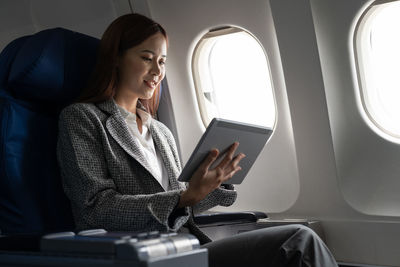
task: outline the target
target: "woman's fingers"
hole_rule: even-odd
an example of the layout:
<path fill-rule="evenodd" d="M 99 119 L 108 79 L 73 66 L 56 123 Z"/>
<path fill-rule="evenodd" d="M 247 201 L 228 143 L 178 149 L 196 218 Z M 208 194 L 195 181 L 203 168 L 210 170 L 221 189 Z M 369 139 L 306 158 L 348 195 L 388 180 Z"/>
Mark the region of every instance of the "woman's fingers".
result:
<path fill-rule="evenodd" d="M 206 158 L 201 164 L 200 167 L 203 171 L 207 171 L 212 164 L 217 158 L 219 154 L 219 153 L 218 149 L 212 149 Z"/>
<path fill-rule="evenodd" d="M 238 165 L 241 160 L 245 157 L 246 157 L 246 155 L 242 153 L 239 153 L 234 159 L 232 162 L 232 166 L 234 166 L 234 167 Z"/>
<path fill-rule="evenodd" d="M 217 188 L 223 183 L 231 178 L 236 172 L 241 170 L 241 167 L 238 165 L 241 159 L 245 156 L 243 153 L 239 153 L 238 155 L 233 158 L 233 156 L 239 144 L 236 141 L 229 149 L 228 153 L 223 159 L 224 163 L 218 165 L 219 167 L 210 170 L 211 165 L 215 162 L 220 152 L 216 149 L 212 149 L 194 174 L 189 182 L 189 186 L 186 195 L 196 196 L 197 199 L 202 199 L 208 194 Z"/>
<path fill-rule="evenodd" d="M 245 156 L 245 154 L 241 153 L 239 153 L 231 162 L 228 167 L 225 168 L 223 172 L 224 181 L 228 180 L 233 177 L 233 175 L 237 172 L 241 170 L 241 167 L 239 166 L 238 165 L 242 158 L 243 159 Z M 219 170 L 221 170 L 220 168 Z"/>
<path fill-rule="evenodd" d="M 237 172 L 241 170 L 241 167 L 240 166 L 236 166 L 232 171 L 228 172 L 224 178 L 223 177 L 223 181 L 222 183 L 232 178 Z"/>
<path fill-rule="evenodd" d="M 240 143 L 236 142 L 231 145 L 226 154 L 222 160 L 217 167 L 210 170 L 211 166 L 215 161 L 220 153 L 217 149 L 212 149 L 208 155 L 199 167 L 197 174 L 200 179 L 197 181 L 204 184 L 205 188 L 213 184 L 215 184 L 210 187 L 216 188 L 222 183 L 232 178 L 235 173 L 241 170 L 241 168 L 239 165 L 240 161 L 246 156 L 242 153 L 240 153 L 234 157 L 235 152 Z"/>
<path fill-rule="evenodd" d="M 217 168 L 221 168 L 223 169 L 232 161 L 233 157 L 234 154 L 236 150 L 240 143 L 236 142 L 232 144 L 229 149 L 222 161 L 221 161 L 217 167 Z"/>

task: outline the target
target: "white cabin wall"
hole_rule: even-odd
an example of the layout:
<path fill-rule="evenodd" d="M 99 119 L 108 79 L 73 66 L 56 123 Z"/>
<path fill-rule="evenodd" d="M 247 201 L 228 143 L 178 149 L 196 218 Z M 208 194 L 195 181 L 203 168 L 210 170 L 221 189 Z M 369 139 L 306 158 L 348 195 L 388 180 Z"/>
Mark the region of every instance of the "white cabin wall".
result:
<path fill-rule="evenodd" d="M 283 218 L 300 218 L 316 219 L 322 222 L 327 244 L 337 259 L 342 262 L 392 266 L 400 266 L 398 241 L 399 217 L 382 216 L 388 207 L 393 208 L 392 202 L 384 202 L 384 194 L 380 194 L 379 189 L 384 188 L 394 194 L 397 190 L 397 165 L 393 164 L 397 157 L 391 152 L 398 147 L 384 140 L 367 127 L 360 114 L 355 97 L 358 87 L 354 80 L 349 42 L 355 22 L 369 1 L 300 0 L 295 2 L 286 0 L 271 0 L 271 7 L 278 39 L 292 119 L 298 164 L 300 183 L 300 194 L 298 200 L 289 210 L 272 216 Z M 365 213 L 360 207 L 374 207 L 376 197 L 381 197 L 376 204 L 380 205 L 374 215 Z M 357 166 L 357 173 L 363 172 L 362 178 L 346 171 L 346 166 Z M 359 197 L 361 192 L 364 198 L 358 199 L 359 207 L 349 200 Z M 376 195 L 364 190 L 372 190 L 380 183 Z M 381 180 L 377 175 L 379 168 L 381 174 L 388 175 Z M 392 201 L 397 198 L 391 197 L 387 201 Z M 353 149 L 360 149 L 364 148 L 355 153 Z M 385 183 L 394 187 L 389 189 Z M 372 156 L 377 151 L 376 159 Z"/>
<path fill-rule="evenodd" d="M 366 214 L 388 216 L 400 216 L 400 181 L 398 177 L 400 172 L 400 141 L 392 142 L 382 137 L 383 134 L 367 117 L 360 101 L 360 92 L 354 60 L 353 49 L 353 39 L 356 24 L 365 8 L 370 5 L 371 1 L 334 1 L 313 1 L 317 31 L 326 90 L 337 165 L 339 182 L 345 199 L 355 209 Z M 340 13 L 341 20 L 336 19 Z"/>
<path fill-rule="evenodd" d="M 107 26 L 118 16 L 131 12 L 128 0 L 71 0 L 67 1 L 63 0 L 0 0 L 0 51 L 10 42 L 19 37 L 32 34 L 45 29 L 56 27 L 62 27 L 89 35 L 95 37 L 100 38 Z"/>
<path fill-rule="evenodd" d="M 332 141 L 321 69 L 310 4 L 308 0 L 291 1 L 287 0 L 271 0 L 271 4 L 283 67 L 292 120 L 300 180 L 300 196 L 291 209 L 279 215 L 281 217 L 303 217 L 320 219 L 334 217 L 348 210 L 347 205 L 342 199 L 337 181 L 335 161 L 333 153 Z"/>
<path fill-rule="evenodd" d="M 361 14 L 373 1 L 361 0 L 348 1 L 310 0 L 321 67 L 332 139 L 332 145 L 337 173 L 337 185 L 341 193 L 340 197 L 346 204 L 336 208 L 335 212 L 322 221 L 329 246 L 339 261 L 390 266 L 400 266 L 400 249 L 398 245 L 398 237 L 400 226 L 398 214 L 398 166 L 395 162 L 399 158 L 398 153 L 399 146 L 383 138 L 373 129 L 365 118 L 358 99 L 359 90 L 354 66 L 353 45 L 353 38 L 355 25 Z"/>
<path fill-rule="evenodd" d="M 228 208 L 216 208 L 223 211 L 256 210 L 268 212 L 281 212 L 288 209 L 295 203 L 299 193 L 299 185 L 296 156 L 293 137 L 292 128 L 280 57 L 277 44 L 272 17 L 268 1 L 261 0 L 243 1 L 221 0 L 217 1 L 209 0 L 200 1 L 194 0 L 181 1 L 177 0 L 149 0 L 150 13 L 154 19 L 165 27 L 169 36 L 170 46 L 168 51 L 167 70 L 168 81 L 183 162 L 187 160 L 204 131 L 198 110 L 191 70 L 192 53 L 197 42 L 208 30 L 219 26 L 228 25 L 238 26 L 248 30 L 258 38 L 266 51 L 270 63 L 278 114 L 276 127 L 273 135 L 267 144 L 244 182 L 236 187 L 238 194 L 238 198 L 235 204 Z M 242 96 L 248 99 L 255 96 L 246 96 L 244 87 Z"/>

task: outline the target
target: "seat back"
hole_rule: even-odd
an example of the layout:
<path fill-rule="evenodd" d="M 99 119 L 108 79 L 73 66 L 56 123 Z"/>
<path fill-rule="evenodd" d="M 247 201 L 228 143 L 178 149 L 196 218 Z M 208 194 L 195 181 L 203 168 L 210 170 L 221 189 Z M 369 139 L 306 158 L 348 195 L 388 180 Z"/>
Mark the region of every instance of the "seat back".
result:
<path fill-rule="evenodd" d="M 56 147 L 58 131 L 58 120 L 59 112 L 76 98 L 80 91 L 85 85 L 95 63 L 99 40 L 89 36 L 61 28 L 56 28 L 39 32 L 33 35 L 19 38 L 10 43 L 0 55 L 0 229 L 3 234 L 16 233 L 31 233 L 61 231 L 74 228 L 69 202 L 63 192 L 56 154 Z"/>

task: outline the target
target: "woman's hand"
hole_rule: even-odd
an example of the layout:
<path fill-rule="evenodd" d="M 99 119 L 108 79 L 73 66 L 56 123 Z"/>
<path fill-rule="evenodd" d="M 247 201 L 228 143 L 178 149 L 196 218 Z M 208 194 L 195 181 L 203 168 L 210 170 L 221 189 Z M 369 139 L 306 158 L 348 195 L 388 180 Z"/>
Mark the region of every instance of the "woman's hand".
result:
<path fill-rule="evenodd" d="M 233 157 L 237 148 L 240 143 L 236 142 L 231 146 L 223 159 L 214 169 L 210 169 L 211 166 L 218 157 L 219 151 L 216 149 L 211 150 L 207 157 L 200 165 L 191 178 L 187 189 L 182 192 L 178 207 L 192 206 L 194 205 L 203 199 L 211 192 L 217 188 L 223 183 L 233 177 L 235 173 L 241 170 L 241 167 L 237 164 L 246 156 L 242 153 L 240 153 L 235 157 Z"/>

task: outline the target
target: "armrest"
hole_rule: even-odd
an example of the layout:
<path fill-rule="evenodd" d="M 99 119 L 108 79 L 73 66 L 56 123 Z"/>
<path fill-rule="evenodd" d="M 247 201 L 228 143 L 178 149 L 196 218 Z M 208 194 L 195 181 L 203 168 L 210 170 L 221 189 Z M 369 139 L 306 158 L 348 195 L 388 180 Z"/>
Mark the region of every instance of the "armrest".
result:
<path fill-rule="evenodd" d="M 255 222 L 259 219 L 268 218 L 268 217 L 264 212 L 254 211 L 246 211 L 244 212 L 235 212 L 217 213 L 213 213 L 195 214 L 194 219 L 195 223 L 200 226 L 212 224 L 229 224 L 248 223 Z"/>

